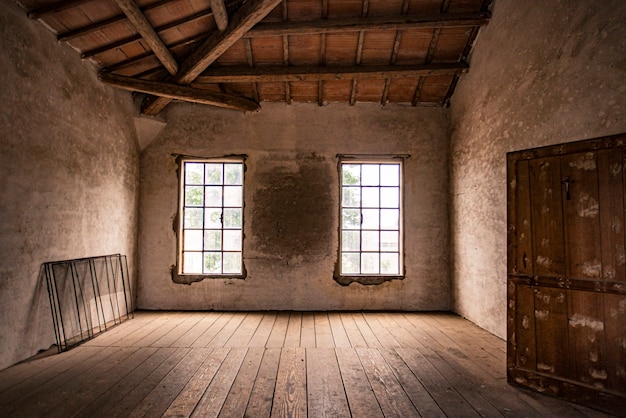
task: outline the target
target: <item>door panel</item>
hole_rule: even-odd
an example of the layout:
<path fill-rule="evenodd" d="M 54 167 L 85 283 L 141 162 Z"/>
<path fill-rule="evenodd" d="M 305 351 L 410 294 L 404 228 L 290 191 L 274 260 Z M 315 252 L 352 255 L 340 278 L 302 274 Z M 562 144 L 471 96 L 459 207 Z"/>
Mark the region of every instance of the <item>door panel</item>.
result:
<path fill-rule="evenodd" d="M 509 382 L 619 415 L 626 411 L 626 292 L 625 217 L 624 146 L 626 134 L 523 151 L 508 153 L 508 263 L 507 362 Z"/>

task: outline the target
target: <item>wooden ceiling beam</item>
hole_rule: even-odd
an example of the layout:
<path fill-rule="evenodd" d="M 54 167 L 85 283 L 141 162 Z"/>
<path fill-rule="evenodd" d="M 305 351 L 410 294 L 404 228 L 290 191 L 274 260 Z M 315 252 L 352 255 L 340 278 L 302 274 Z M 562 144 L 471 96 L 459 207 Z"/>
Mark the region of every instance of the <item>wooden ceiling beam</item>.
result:
<path fill-rule="evenodd" d="M 168 71 L 173 75 L 177 73 L 178 69 L 178 64 L 169 51 L 167 47 L 155 31 L 152 25 L 147 19 L 133 0 L 114 0 L 146 42 L 150 48 Z"/>
<path fill-rule="evenodd" d="M 212 12 L 213 12 L 214 19 L 219 30 L 223 32 L 227 28 L 228 24 L 228 12 L 225 5 L 224 0 L 211 0 L 210 3 Z"/>
<path fill-rule="evenodd" d="M 247 67 L 232 66 L 213 68 L 209 69 L 196 79 L 196 83 L 243 83 L 278 82 L 318 81 L 374 79 L 391 77 L 396 78 L 437 75 L 453 75 L 460 71 L 465 71 L 470 67 L 464 62 L 455 63 L 420 65 L 337 66 L 310 67 L 296 66 L 287 67 L 283 66 Z"/>
<path fill-rule="evenodd" d="M 260 107 L 257 103 L 247 98 L 220 93 L 191 87 L 168 83 L 150 81 L 115 75 L 108 73 L 100 73 L 99 78 L 102 82 L 115 87 L 129 91 L 145 93 L 174 100 L 180 100 L 236 110 L 247 111 L 257 111 Z"/>
<path fill-rule="evenodd" d="M 28 12 L 28 17 L 32 19 L 37 19 L 49 15 L 61 12 L 68 9 L 79 6 L 86 3 L 90 2 L 95 0 L 66 0 L 59 2 L 34 9 Z"/>
<path fill-rule="evenodd" d="M 324 19 L 313 21 L 274 22 L 260 23 L 250 30 L 244 37 L 249 38 L 268 36 L 275 36 L 305 34 L 325 33 L 354 32 L 373 30 L 395 30 L 429 28 L 460 27 L 469 27 L 485 25 L 489 22 L 491 16 L 489 12 L 476 12 L 472 13 L 444 13 L 432 15 L 404 15 L 390 16 L 360 17 L 341 19 Z"/>
<path fill-rule="evenodd" d="M 271 12 L 281 0 L 250 0 L 234 13 L 226 30 L 209 36 L 182 64 L 178 72 L 172 81 L 178 84 L 189 84 L 194 80 L 210 65 L 216 60 L 231 46 L 240 39 L 256 24 Z M 155 99 L 144 100 L 142 107 L 142 113 L 150 115 L 156 115 L 172 101 L 169 99 L 160 97 Z"/>

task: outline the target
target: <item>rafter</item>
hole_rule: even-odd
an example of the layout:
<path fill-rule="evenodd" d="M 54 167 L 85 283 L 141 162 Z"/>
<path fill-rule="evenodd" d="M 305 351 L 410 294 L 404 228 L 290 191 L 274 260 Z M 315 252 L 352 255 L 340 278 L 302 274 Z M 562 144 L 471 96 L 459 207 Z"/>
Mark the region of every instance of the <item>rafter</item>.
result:
<path fill-rule="evenodd" d="M 234 13 L 227 29 L 211 36 L 183 62 L 178 72 L 172 81 L 181 84 L 189 84 L 228 49 L 257 23 L 265 17 L 281 0 L 253 0 L 244 4 L 238 11 Z M 172 101 L 163 97 L 144 101 L 142 110 L 144 114 L 155 115 Z"/>
<path fill-rule="evenodd" d="M 248 111 L 254 111 L 259 109 L 259 105 L 255 101 L 245 98 L 191 87 L 168 83 L 150 81 L 104 73 L 99 73 L 99 79 L 106 84 L 125 90 L 150 94 L 174 100 L 174 99 L 237 110 Z"/>
<path fill-rule="evenodd" d="M 29 18 L 33 19 L 37 19 L 51 14 L 58 13 L 65 10 L 78 6 L 82 4 L 90 2 L 95 0 L 63 0 L 65 1 L 58 2 L 54 4 L 43 6 L 39 8 L 29 11 L 28 14 Z"/>
<path fill-rule="evenodd" d="M 219 30 L 223 32 L 227 28 L 228 24 L 228 13 L 225 5 L 224 0 L 211 0 L 210 3 L 214 18 L 217 26 Z"/>
<path fill-rule="evenodd" d="M 141 35 L 151 49 L 164 66 L 172 75 L 177 73 L 178 69 L 178 64 L 166 46 L 157 34 L 151 24 L 133 0 L 114 0 L 127 17 L 132 24 Z"/>
<path fill-rule="evenodd" d="M 387 65 L 365 66 L 326 66 L 322 67 L 312 66 L 308 67 L 296 66 L 280 66 L 248 67 L 233 66 L 212 68 L 207 70 L 196 79 L 196 83 L 242 83 L 275 82 L 324 81 L 354 79 L 359 80 L 392 77 L 397 78 L 436 75 L 453 75 L 460 71 L 465 71 L 470 67 L 464 62 L 455 63 L 420 65 Z"/>

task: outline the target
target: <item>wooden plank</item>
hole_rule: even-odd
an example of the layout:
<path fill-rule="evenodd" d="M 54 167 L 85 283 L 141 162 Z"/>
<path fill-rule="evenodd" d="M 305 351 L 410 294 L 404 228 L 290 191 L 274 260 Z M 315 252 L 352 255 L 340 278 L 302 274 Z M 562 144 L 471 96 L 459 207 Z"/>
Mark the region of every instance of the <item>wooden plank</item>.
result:
<path fill-rule="evenodd" d="M 240 369 L 247 352 L 247 348 L 232 348 L 211 383 L 202 396 L 195 409 L 192 416 L 205 418 L 217 417 L 228 395 L 228 393 Z"/>
<path fill-rule="evenodd" d="M 537 357 L 535 319 L 535 296 L 531 286 L 521 285 L 516 285 L 516 291 L 515 310 L 516 308 L 515 337 L 516 348 L 515 353 L 516 359 L 515 366 L 521 368 L 532 371 L 537 371 Z"/>
<path fill-rule="evenodd" d="M 273 326 L 272 330 L 267 342 L 266 347 L 269 348 L 282 348 L 285 340 L 286 332 L 288 326 L 289 318 L 290 314 L 286 312 L 279 312 Z"/>
<path fill-rule="evenodd" d="M 378 313 L 369 313 L 364 315 L 364 319 L 365 318 L 370 328 L 377 338 L 380 343 L 381 347 L 399 347 L 400 345 L 396 339 L 393 336 L 384 326 L 382 326 L 378 318 Z"/>
<path fill-rule="evenodd" d="M 367 322 L 363 316 L 367 314 L 359 313 L 353 313 L 352 317 L 368 347 L 381 347 L 380 343 L 370 328 Z"/>
<path fill-rule="evenodd" d="M 227 312 L 229 313 L 224 313 L 217 318 L 215 322 L 212 323 L 206 331 L 191 344 L 191 347 L 208 347 L 211 343 L 211 342 L 215 337 L 233 317 L 235 315 L 231 312 Z"/>
<path fill-rule="evenodd" d="M 515 254 L 513 259 L 515 263 L 509 271 L 509 273 L 527 274 L 533 274 L 534 261 L 534 257 L 531 238 L 532 238 L 532 217 L 531 210 L 530 189 L 529 166 L 528 161 L 518 161 L 514 169 L 516 173 L 514 193 L 515 193 L 515 205 L 514 209 L 515 213 L 514 236 L 509 238 L 515 240 Z"/>
<path fill-rule="evenodd" d="M 176 74 L 178 70 L 178 64 L 154 29 L 151 24 L 146 18 L 137 5 L 133 0 L 114 0 L 127 17 L 131 23 L 141 35 L 150 48 L 168 71 L 172 75 Z"/>
<path fill-rule="evenodd" d="M 347 348 L 352 346 L 345 330 L 339 313 L 335 312 L 331 312 L 333 313 L 328 313 L 328 317 L 331 328 L 334 345 L 336 347 L 343 347 Z"/>
<path fill-rule="evenodd" d="M 350 416 L 347 400 L 334 350 L 330 348 L 310 348 L 306 350 L 306 381 L 308 413 L 308 417 L 341 417 Z"/>
<path fill-rule="evenodd" d="M 249 347 L 265 347 L 266 344 L 272 330 L 274 323 L 276 319 L 276 312 L 270 313 L 265 313 L 257 329 L 247 345 Z"/>
<path fill-rule="evenodd" d="M 419 416 L 417 411 L 393 373 L 377 349 L 367 348 L 355 348 L 356 352 L 362 364 L 373 391 L 384 415 L 387 416 Z"/>
<path fill-rule="evenodd" d="M 569 364 L 568 347 L 568 308 L 567 295 L 565 290 L 542 287 L 537 287 L 535 294 L 535 309 L 534 316 L 536 335 L 536 348 L 537 371 L 543 373 L 554 376 L 569 377 L 573 374 Z"/>
<path fill-rule="evenodd" d="M 231 19 L 231 23 L 225 31 L 208 37 L 181 65 L 179 71 L 172 81 L 178 84 L 188 84 L 195 80 L 200 74 L 257 23 L 265 17 L 282 0 L 253 0 L 246 3 L 234 13 Z M 150 115 L 155 115 L 172 101 L 171 99 L 159 97 L 155 99 L 146 101 L 142 104 L 142 113 Z"/>
<path fill-rule="evenodd" d="M 184 319 L 183 312 L 178 312 L 176 313 L 169 313 L 161 319 L 159 319 L 143 329 L 128 335 L 116 343 L 121 346 L 142 346 L 151 345 L 177 327 Z M 143 331 L 149 331 L 146 333 Z"/>
<path fill-rule="evenodd" d="M 132 411 L 129 415 L 129 418 L 136 418 L 146 416 L 159 416 L 163 414 L 196 372 L 213 349 L 205 348 L 190 349 L 188 353 L 163 379 Z"/>
<path fill-rule="evenodd" d="M 292 312 L 289 317 L 289 321 L 283 346 L 286 347 L 300 347 L 301 322 L 302 318 L 302 314 L 298 312 Z"/>
<path fill-rule="evenodd" d="M 412 372 L 394 349 L 385 349 L 380 352 L 387 363 L 402 386 L 407 395 L 422 417 L 446 417 L 445 413 L 437 404 L 417 377 Z"/>
<path fill-rule="evenodd" d="M 274 394 L 274 398 L 270 417 L 304 417 L 307 413 L 306 367 L 304 348 L 284 348 L 281 353 Z"/>
<path fill-rule="evenodd" d="M 316 341 L 316 347 L 323 348 L 334 348 L 334 342 L 332 336 L 332 331 L 328 319 L 328 315 L 325 313 L 320 313 L 318 312 L 314 314 L 315 331 Z"/>
<path fill-rule="evenodd" d="M 281 351 L 279 348 L 269 348 L 265 350 L 257 376 L 255 380 L 251 395 L 244 416 L 249 417 L 266 417 L 270 416 L 277 377 Z"/>
<path fill-rule="evenodd" d="M 607 368 L 607 385 L 608 389 L 622 394 L 626 393 L 626 306 L 626 297 L 621 295 L 604 294 L 605 339 L 606 349 L 606 364 L 611 366 Z"/>
<path fill-rule="evenodd" d="M 176 341 L 183 335 L 196 326 L 198 322 L 202 319 L 201 315 L 194 313 L 186 313 L 179 323 L 170 331 L 157 340 L 150 345 L 157 347 L 167 347 L 172 345 Z"/>
<path fill-rule="evenodd" d="M 196 323 L 193 327 L 186 332 L 170 345 L 172 347 L 190 347 L 202 334 L 208 330 L 208 328 L 223 314 L 220 312 L 198 312 L 199 316 L 201 317 L 200 321 Z"/>
<path fill-rule="evenodd" d="M 228 24 L 228 13 L 224 4 L 224 0 L 211 0 L 210 2 L 213 15 L 216 24 L 219 30 L 223 32 L 227 28 Z"/>
<path fill-rule="evenodd" d="M 145 80 L 106 73 L 100 73 L 98 77 L 103 82 L 109 85 L 129 91 L 146 93 L 158 96 L 162 98 L 174 99 L 224 108 L 236 110 L 249 111 L 254 111 L 259 109 L 259 105 L 255 102 L 247 98 L 190 87 L 182 86 L 177 84 L 152 81 Z"/>
<path fill-rule="evenodd" d="M 302 324 L 300 346 L 308 348 L 309 347 L 316 347 L 315 328 L 315 320 L 314 313 L 306 312 L 302 314 Z"/>
<path fill-rule="evenodd" d="M 234 382 L 222 407 L 219 416 L 223 418 L 230 417 L 241 417 L 245 416 L 246 409 L 259 371 L 264 352 L 264 348 L 260 347 L 249 348 Z"/>
<path fill-rule="evenodd" d="M 232 337 L 237 330 L 248 314 L 245 312 L 235 312 L 229 321 L 216 335 L 211 342 L 209 346 L 216 347 L 220 347 L 225 346 L 226 342 Z"/>
<path fill-rule="evenodd" d="M 355 349 L 341 348 L 335 350 L 343 383 L 348 401 L 351 414 L 354 417 L 383 417 L 383 414 L 361 363 Z"/>
<path fill-rule="evenodd" d="M 341 313 L 340 315 L 343 326 L 346 333 L 350 341 L 351 347 L 367 347 L 367 344 L 354 320 L 351 313 Z"/>
<path fill-rule="evenodd" d="M 223 345 L 226 347 L 246 347 L 252 337 L 255 333 L 263 317 L 263 313 L 249 313 L 243 320 L 241 324 L 233 334 L 229 340 Z"/>
<path fill-rule="evenodd" d="M 93 339 L 85 342 L 80 346 L 105 346 L 114 345 L 119 341 L 129 335 L 133 335 L 138 332 L 146 329 L 150 329 L 152 323 L 160 319 L 159 315 L 154 312 L 141 311 L 141 312 L 134 312 L 134 318 L 123 323 L 124 326 L 116 326 L 97 336 Z"/>

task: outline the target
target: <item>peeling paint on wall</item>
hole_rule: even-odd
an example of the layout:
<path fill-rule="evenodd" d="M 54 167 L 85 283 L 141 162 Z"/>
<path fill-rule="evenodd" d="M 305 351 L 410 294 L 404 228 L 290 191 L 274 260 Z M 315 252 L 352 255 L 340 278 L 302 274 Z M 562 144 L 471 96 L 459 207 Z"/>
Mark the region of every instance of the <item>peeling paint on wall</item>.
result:
<path fill-rule="evenodd" d="M 575 314 L 569 319 L 569 323 L 571 327 L 587 327 L 596 332 L 600 332 L 604 330 L 604 323 L 601 321 L 594 318 L 589 317 L 579 314 Z"/>

